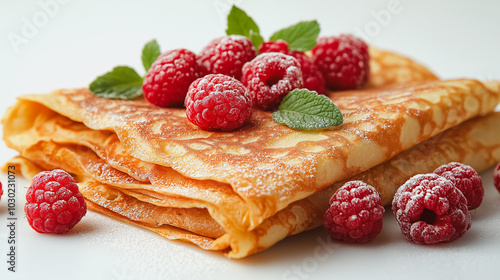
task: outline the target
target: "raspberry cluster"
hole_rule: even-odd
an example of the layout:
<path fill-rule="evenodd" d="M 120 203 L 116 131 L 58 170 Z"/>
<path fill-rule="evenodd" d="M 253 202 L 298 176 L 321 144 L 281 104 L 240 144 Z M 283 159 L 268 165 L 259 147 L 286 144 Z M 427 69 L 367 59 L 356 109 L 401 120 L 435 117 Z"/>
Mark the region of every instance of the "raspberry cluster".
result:
<path fill-rule="evenodd" d="M 459 189 L 449 180 L 434 173 L 422 174 L 414 176 L 398 189 L 394 197 L 392 205 L 393 210 L 402 232 L 406 238 L 413 241 L 418 244 L 433 244 L 441 242 L 446 242 L 454 240 L 464 235 L 471 225 L 471 218 L 467 208 L 467 202 L 465 197 Z"/>
<path fill-rule="evenodd" d="M 450 242 L 463 236 L 471 226 L 471 217 L 469 210 L 475 209 L 481 204 L 484 193 L 481 179 L 476 171 L 472 167 L 456 162 L 451 162 L 437 168 L 433 173 L 416 175 L 411 178 L 398 189 L 393 199 L 392 208 L 403 235 L 408 239 L 418 244 L 433 244 L 443 242 Z M 346 242 L 367 242 L 372 240 L 381 232 L 383 209 L 380 197 L 374 188 L 361 181 L 351 181 L 342 186 L 330 199 L 330 206 L 324 215 L 324 225 L 327 232 L 331 237 Z M 494 171 L 494 182 L 496 186 L 500 183 L 500 163 Z"/>
<path fill-rule="evenodd" d="M 451 162 L 437 168 L 433 173 L 413 176 L 402 186 L 398 190 L 393 200 L 392 207 L 402 231 L 407 238 L 419 244 L 431 244 L 452 241 L 464 235 L 471 226 L 471 218 L 469 210 L 476 209 L 481 204 L 484 193 L 481 179 L 478 174 L 472 167 L 456 162 Z"/>
<path fill-rule="evenodd" d="M 312 57 L 303 52 L 290 50 L 288 43 L 282 40 L 261 43 L 258 53 L 249 38 L 237 35 L 232 35 L 212 40 L 198 55 L 186 49 L 171 50 L 160 55 L 152 65 L 145 77 L 142 88 L 146 99 L 152 104 L 163 107 L 175 107 L 186 106 L 187 118 L 201 129 L 228 131 L 241 127 L 248 118 L 253 107 L 264 110 L 275 110 L 287 94 L 294 89 L 303 87 L 321 94 L 326 94 L 326 86 L 335 90 L 360 88 L 367 81 L 369 70 L 367 45 L 359 39 L 349 35 L 342 35 L 338 37 L 320 38 L 317 45 L 312 51 Z M 214 81 L 229 82 L 235 84 L 230 87 L 224 85 L 200 89 L 197 87 L 206 83 L 212 85 Z M 234 80 L 240 80 L 248 91 L 250 98 L 246 94 L 234 94 L 243 90 L 232 90 L 238 86 Z M 225 75 L 232 80 L 211 76 L 201 82 L 197 80 L 206 75 Z M 238 95 L 245 101 L 229 101 L 223 106 L 218 103 L 222 100 L 233 100 Z M 192 89 L 193 93 L 188 94 L 188 90 Z M 199 97 L 201 91 L 204 97 Z"/>

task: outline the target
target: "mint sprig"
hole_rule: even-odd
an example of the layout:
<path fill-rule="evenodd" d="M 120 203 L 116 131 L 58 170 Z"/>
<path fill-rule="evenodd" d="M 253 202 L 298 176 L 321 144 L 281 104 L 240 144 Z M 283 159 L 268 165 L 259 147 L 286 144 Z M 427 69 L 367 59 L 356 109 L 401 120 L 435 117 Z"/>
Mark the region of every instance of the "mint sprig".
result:
<path fill-rule="evenodd" d="M 233 5 L 227 18 L 227 24 L 226 35 L 241 35 L 249 38 L 257 50 L 264 40 L 260 33 L 259 28 L 253 19 L 249 16 L 241 9 Z"/>
<path fill-rule="evenodd" d="M 142 95 L 142 85 L 144 77 L 141 77 L 133 68 L 126 66 L 119 66 L 110 71 L 96 78 L 89 86 L 89 90 L 97 96 L 103 98 L 128 100 L 136 98 Z M 161 53 L 160 48 L 156 40 L 152 40 L 145 45 L 142 51 L 142 62 L 147 73 L 153 63 Z"/>
<path fill-rule="evenodd" d="M 304 129 L 308 130 L 341 125 L 343 122 L 343 117 L 340 110 L 329 98 L 324 95 L 320 95 L 316 92 L 305 89 L 295 89 L 286 95 L 282 101 L 277 111 L 272 113 L 272 118 L 278 123 L 286 125 L 293 129 Z"/>
<path fill-rule="evenodd" d="M 295 51 L 307 51 L 313 49 L 316 45 L 316 40 L 318 36 L 320 31 L 320 27 L 317 21 L 313 20 L 314 21 L 304 21 L 278 31 L 271 36 L 270 41 L 275 41 L 279 39 L 283 40 L 287 42 L 290 50 Z"/>
<path fill-rule="evenodd" d="M 287 42 L 291 51 L 307 51 L 313 49 L 316 45 L 316 40 L 320 31 L 320 26 L 316 20 L 310 21 L 303 21 L 296 24 L 280 30 L 276 32 L 271 36 L 270 41 L 283 40 Z M 240 35 L 245 36 L 251 40 L 254 46 L 258 49 L 260 45 L 265 41 L 260 34 L 259 28 L 253 19 L 241 9 L 233 5 L 228 16 L 226 34 L 229 35 Z"/>
<path fill-rule="evenodd" d="M 152 40 L 145 45 L 142 52 L 142 57 L 141 57 L 143 65 L 146 71 L 148 71 L 149 70 L 151 66 L 161 53 L 160 48 L 156 40 Z"/>
<path fill-rule="evenodd" d="M 126 100 L 133 99 L 143 94 L 142 87 L 143 78 L 137 74 L 135 70 L 126 66 L 118 66 L 111 71 L 99 77 L 90 84 L 89 89 L 96 95 L 102 98 L 113 99 L 119 99 Z"/>

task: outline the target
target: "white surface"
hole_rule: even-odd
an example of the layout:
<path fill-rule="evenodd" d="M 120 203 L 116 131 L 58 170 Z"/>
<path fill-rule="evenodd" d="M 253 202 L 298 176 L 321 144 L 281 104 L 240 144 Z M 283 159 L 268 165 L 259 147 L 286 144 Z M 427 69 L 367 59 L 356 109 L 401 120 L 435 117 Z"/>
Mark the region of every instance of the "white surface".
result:
<path fill-rule="evenodd" d="M 500 80 L 499 1 L 493 1 L 371 1 L 249 1 L 216 0 L 212 1 L 128 1 L 66 0 L 56 6 L 45 23 L 42 4 L 51 1 L 18 1 L 0 0 L 0 114 L 15 101 L 16 96 L 26 93 L 41 93 L 57 88 L 86 86 L 97 76 L 117 65 L 129 65 L 141 71 L 140 51 L 145 42 L 157 38 L 163 50 L 185 47 L 197 52 L 211 39 L 224 34 L 226 10 L 235 2 L 255 18 L 266 38 L 276 30 L 302 20 L 319 19 L 323 35 L 351 32 L 373 28 L 368 43 L 406 54 L 422 62 L 443 78 L 470 77 L 485 80 Z M 407 242 L 401 234 L 391 211 L 386 212 L 382 233 L 374 242 L 364 245 L 329 244 L 328 250 L 320 245 L 328 241 L 322 229 L 304 233 L 281 242 L 268 250 L 240 261 L 228 260 L 218 253 L 207 252 L 185 243 L 168 241 L 152 233 L 91 212 L 68 235 L 58 236 L 38 234 L 31 229 L 24 218 L 23 207 L 26 182 L 19 179 L 17 207 L 18 227 L 17 273 L 7 272 L 7 204 L 4 193 L 0 203 L 0 279 L 47 279 L 56 272 L 61 280 L 65 274 L 73 279 L 322 279 L 350 278 L 421 279 L 427 277 L 438 279 L 498 279 L 498 265 L 500 261 L 500 196 L 493 187 L 491 169 L 482 174 L 486 195 L 481 207 L 472 213 L 473 221 L 472 228 L 463 238 L 451 243 L 434 246 L 420 246 Z M 13 33 L 22 37 L 27 20 L 33 23 L 33 16 L 39 25 L 17 49 L 8 40 Z M 382 15 L 390 3 L 397 3 L 397 12 L 376 25 L 376 14 Z M 0 147 L 0 163 L 17 154 L 2 143 Z M 6 190 L 6 174 L 1 173 L 0 178 Z"/>

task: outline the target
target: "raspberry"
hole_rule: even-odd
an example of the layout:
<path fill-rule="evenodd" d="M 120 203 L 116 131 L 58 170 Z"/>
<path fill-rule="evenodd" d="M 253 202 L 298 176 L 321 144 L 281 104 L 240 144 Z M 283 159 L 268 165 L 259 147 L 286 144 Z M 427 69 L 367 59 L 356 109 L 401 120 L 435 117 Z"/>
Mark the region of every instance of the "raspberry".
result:
<path fill-rule="evenodd" d="M 315 91 L 320 94 L 325 94 L 326 92 L 325 85 L 325 81 L 321 73 L 314 63 L 313 60 L 304 53 L 292 51 L 294 52 L 289 52 L 289 54 L 297 59 L 301 65 L 301 69 L 303 74 L 303 80 L 304 88 Z"/>
<path fill-rule="evenodd" d="M 499 192 L 500 192 L 500 162 L 496 167 L 493 174 L 494 181 L 494 185 Z"/>
<path fill-rule="evenodd" d="M 65 233 L 76 225 L 86 213 L 87 207 L 83 195 L 79 192 L 78 187 L 72 177 L 66 172 L 57 168 L 56 170 L 42 172 L 35 176 L 27 192 L 26 197 L 27 202 L 24 208 L 28 222 L 33 229 L 40 233 Z"/>
<path fill-rule="evenodd" d="M 245 63 L 252 60 L 256 55 L 256 51 L 251 41 L 247 37 L 236 35 L 231 35 L 231 36 L 214 39 L 202 50 L 197 60 L 207 69 L 209 74 L 224 74 L 240 80 L 242 74 L 241 69 Z"/>
<path fill-rule="evenodd" d="M 273 52 L 278 52 L 286 54 L 292 56 L 298 60 L 301 66 L 303 77 L 303 87 L 316 92 L 320 94 L 326 94 L 325 86 L 325 82 L 323 77 L 321 73 L 314 63 L 312 59 L 303 52 L 293 51 L 289 51 L 288 44 L 282 40 L 278 40 L 273 42 L 267 42 L 263 43 L 259 49 L 260 53 Z"/>
<path fill-rule="evenodd" d="M 286 54 L 289 50 L 289 46 L 287 42 L 283 40 L 280 39 L 276 41 L 263 42 L 259 48 L 259 53 L 278 52 Z"/>
<path fill-rule="evenodd" d="M 364 243 L 372 240 L 380 233 L 382 226 L 384 209 L 381 203 L 380 195 L 375 188 L 361 181 L 350 181 L 345 184 L 339 189 L 335 193 L 330 199 L 330 206 L 325 215 L 324 220 L 324 225 L 327 232 L 331 237 L 337 239 L 352 243 Z"/>
<path fill-rule="evenodd" d="M 242 82 L 249 90 L 255 107 L 265 110 L 272 110 L 278 107 L 285 95 L 294 89 L 303 87 L 302 73 L 299 62 L 291 56 L 280 53 L 263 53 L 244 65 L 243 70 Z"/>
<path fill-rule="evenodd" d="M 193 123 L 203 129 L 208 130 L 214 130 L 231 131 L 242 126 L 245 121 L 250 118 L 252 111 L 252 99 L 250 94 L 243 84 L 238 80 L 234 78 L 220 74 L 210 74 L 193 82 L 188 91 L 186 98 L 186 114 L 188 119 Z"/>
<path fill-rule="evenodd" d="M 0 181 L 0 200 L 2 195 L 3 193 L 2 184 Z"/>
<path fill-rule="evenodd" d="M 152 104 L 163 107 L 169 107 L 182 106 L 189 86 L 192 82 L 203 75 L 205 71 L 196 61 L 196 55 L 191 51 L 184 49 L 179 49 L 162 53 L 152 65 L 145 77 L 143 84 L 143 90 L 145 98 Z"/>
<path fill-rule="evenodd" d="M 434 171 L 434 173 L 444 177 L 449 180 L 453 182 L 455 186 L 462 192 L 465 197 L 467 201 L 467 205 L 469 210 L 475 209 L 480 206 L 483 199 L 484 194 L 484 190 L 481 179 L 477 172 L 471 167 L 457 162 L 453 162 L 446 164 L 439 167 Z"/>
<path fill-rule="evenodd" d="M 320 38 L 315 48 L 312 50 L 314 62 L 322 74 L 325 80 L 326 86 L 333 90 L 345 90 L 361 88 L 368 80 L 369 76 L 369 61 L 368 46 L 362 40 L 351 35 L 343 35 L 336 37 L 328 37 Z"/>
<path fill-rule="evenodd" d="M 466 198 L 454 184 L 449 180 L 434 173 L 417 175 L 411 178 L 397 190 L 392 203 L 392 208 L 402 232 L 406 238 L 418 244 L 433 244 L 441 242 L 446 242 L 454 240 L 464 235 L 471 225 L 471 217 L 468 211 Z"/>

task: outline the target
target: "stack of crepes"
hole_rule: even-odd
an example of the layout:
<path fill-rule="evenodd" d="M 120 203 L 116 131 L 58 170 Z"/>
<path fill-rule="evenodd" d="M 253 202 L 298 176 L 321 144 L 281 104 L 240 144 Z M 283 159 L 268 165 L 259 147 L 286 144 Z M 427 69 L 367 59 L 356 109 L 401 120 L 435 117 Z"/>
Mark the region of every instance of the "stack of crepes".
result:
<path fill-rule="evenodd" d="M 167 238 L 189 241 L 205 249 L 222 251 L 232 258 L 241 258 L 265 249 L 288 236 L 320 226 L 331 194 L 347 180 L 361 179 L 379 189 L 385 205 L 389 204 L 396 189 L 412 175 L 431 171 L 439 165 L 453 161 L 463 162 L 480 171 L 500 160 L 500 113 L 492 113 L 500 98 L 500 83 L 469 80 L 440 81 L 426 68 L 406 58 L 387 52 L 371 49 L 371 71 L 370 82 L 366 90 L 330 93 L 330 97 L 343 113 L 344 125 L 309 131 L 292 129 L 274 122 L 270 113 L 256 110 L 247 124 L 235 132 L 212 132 L 200 130 L 186 119 L 184 109 L 155 107 L 144 100 L 122 101 L 97 98 L 86 89 L 54 91 L 48 94 L 23 96 L 6 113 L 3 119 L 4 139 L 8 146 L 19 151 L 20 155 L 7 163 L 16 165 L 27 178 L 33 177 L 38 171 L 60 168 L 73 173 L 90 209 L 151 230 Z"/>

